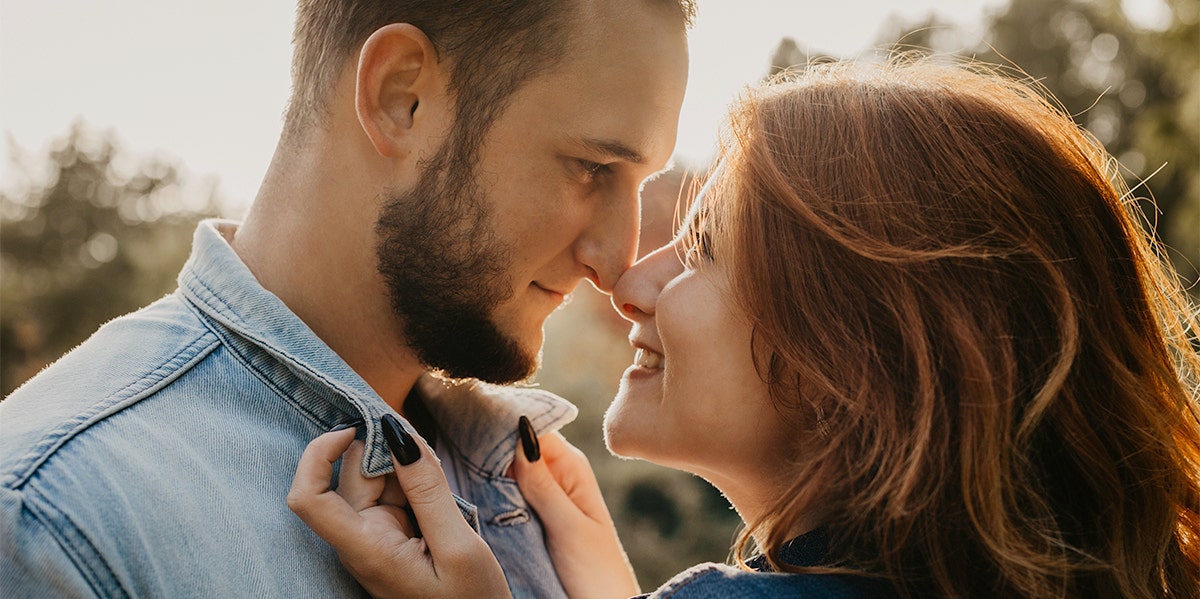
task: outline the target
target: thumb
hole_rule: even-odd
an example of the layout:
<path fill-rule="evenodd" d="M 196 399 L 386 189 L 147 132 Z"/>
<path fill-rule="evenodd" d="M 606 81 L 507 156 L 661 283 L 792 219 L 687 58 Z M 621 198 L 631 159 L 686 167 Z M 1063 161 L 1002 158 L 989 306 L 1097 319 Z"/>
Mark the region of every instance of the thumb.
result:
<path fill-rule="evenodd" d="M 439 463 L 426 444 L 414 438 L 393 415 L 385 414 L 381 419 L 383 434 L 391 451 L 397 479 L 432 555 L 454 549 L 464 534 L 473 539 L 477 536 L 461 515 Z"/>
<path fill-rule="evenodd" d="M 339 550 L 352 540 L 352 531 L 357 529 L 361 518 L 357 512 L 343 497 L 329 488 L 334 466 L 354 440 L 353 428 L 326 433 L 311 441 L 300 458 L 292 485 L 287 496 L 287 506 L 315 532 Z"/>

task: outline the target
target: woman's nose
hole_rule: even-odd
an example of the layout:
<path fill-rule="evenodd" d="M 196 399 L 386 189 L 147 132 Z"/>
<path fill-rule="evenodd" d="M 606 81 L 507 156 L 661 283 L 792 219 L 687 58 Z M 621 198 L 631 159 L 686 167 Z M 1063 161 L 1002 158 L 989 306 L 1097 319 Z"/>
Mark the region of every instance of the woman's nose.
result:
<path fill-rule="evenodd" d="M 621 316 L 635 323 L 639 318 L 654 315 L 658 297 L 664 286 L 682 271 L 682 263 L 679 256 L 678 241 L 663 246 L 639 260 L 621 275 L 614 287 L 612 301 L 614 307 Z"/>

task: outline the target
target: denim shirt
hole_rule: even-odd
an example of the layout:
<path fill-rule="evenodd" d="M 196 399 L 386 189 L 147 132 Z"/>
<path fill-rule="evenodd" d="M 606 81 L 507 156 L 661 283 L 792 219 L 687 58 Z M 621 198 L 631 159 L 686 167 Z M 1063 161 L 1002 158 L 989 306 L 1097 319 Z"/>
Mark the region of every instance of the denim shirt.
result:
<path fill-rule="evenodd" d="M 235 224 L 208 220 L 198 227 L 191 257 L 180 274 L 178 291 L 139 311 L 108 323 L 81 345 L 0 403 L 0 595 L 7 597 L 348 597 L 365 595 L 331 549 L 288 510 L 285 500 L 298 459 L 309 441 L 336 425 L 362 418 L 366 449 L 360 468 L 369 477 L 393 471 L 378 422 L 391 408 L 338 356 L 274 295 L 263 289 L 227 243 Z M 514 456 L 517 416 L 526 414 L 540 434 L 556 429 L 575 418 L 575 407 L 544 391 L 473 384 L 450 386 L 426 376 L 417 385 L 458 475 L 459 507 L 495 552 L 515 597 L 565 597 L 545 548 L 542 527 L 505 471 Z"/>

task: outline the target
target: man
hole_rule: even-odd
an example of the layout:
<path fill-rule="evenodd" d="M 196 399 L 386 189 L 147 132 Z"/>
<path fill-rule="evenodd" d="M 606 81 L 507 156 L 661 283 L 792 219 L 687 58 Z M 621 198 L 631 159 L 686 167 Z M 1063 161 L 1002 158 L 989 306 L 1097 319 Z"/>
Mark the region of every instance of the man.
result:
<path fill-rule="evenodd" d="M 466 516 L 492 546 L 515 596 L 563 595 L 543 545 L 541 528 L 505 471 L 511 461 L 518 415 L 528 415 L 540 433 L 571 420 L 575 408 L 548 393 L 484 385 L 442 383 L 423 374 L 431 368 L 447 379 L 478 378 L 500 384 L 528 378 L 537 366 L 543 321 L 584 278 L 607 292 L 635 256 L 640 182 L 665 165 L 672 150 L 687 71 L 685 31 L 692 5 L 682 0 L 462 1 L 301 0 L 296 25 L 292 99 L 276 154 L 244 223 L 206 222 L 197 229 L 192 256 L 180 275 L 178 292 L 135 314 L 116 320 L 0 404 L 0 588 L 10 597 L 75 596 L 352 596 L 362 592 L 328 547 L 287 510 L 285 498 L 296 462 L 309 439 L 340 424 L 358 426 L 366 448 L 345 465 L 379 477 L 392 469 L 378 421 L 385 412 L 407 416 L 438 452 Z"/>

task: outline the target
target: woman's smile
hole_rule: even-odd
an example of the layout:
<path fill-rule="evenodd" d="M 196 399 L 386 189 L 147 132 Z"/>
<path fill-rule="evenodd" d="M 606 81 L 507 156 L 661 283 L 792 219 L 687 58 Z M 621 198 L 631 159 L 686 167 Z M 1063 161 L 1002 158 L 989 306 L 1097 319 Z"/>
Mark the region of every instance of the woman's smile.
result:
<path fill-rule="evenodd" d="M 636 351 L 634 359 L 634 364 L 639 367 L 659 370 L 664 367 L 664 358 L 661 354 L 642 348 Z"/>

